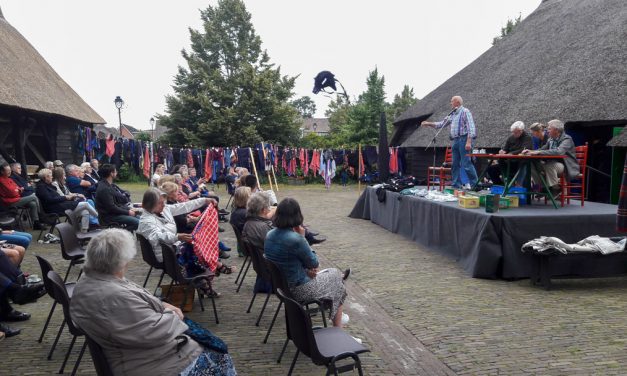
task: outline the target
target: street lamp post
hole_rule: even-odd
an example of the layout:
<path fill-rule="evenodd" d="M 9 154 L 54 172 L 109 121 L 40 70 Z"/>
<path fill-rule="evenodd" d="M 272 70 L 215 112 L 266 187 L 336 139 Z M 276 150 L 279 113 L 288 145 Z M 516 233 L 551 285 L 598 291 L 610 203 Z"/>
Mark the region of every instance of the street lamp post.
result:
<path fill-rule="evenodd" d="M 152 117 L 150 118 L 151 132 L 151 141 L 154 141 L 154 129 L 155 121 L 154 117 Z"/>
<path fill-rule="evenodd" d="M 317 134 L 316 129 L 317 131 L 317 123 L 313 123 L 313 132 Z"/>
<path fill-rule="evenodd" d="M 121 109 L 124 104 L 124 102 L 122 98 L 120 96 L 116 96 L 115 100 L 114 101 L 115 105 L 118 110 L 119 118 L 119 129 L 120 137 L 122 137 L 122 128 L 121 113 Z"/>

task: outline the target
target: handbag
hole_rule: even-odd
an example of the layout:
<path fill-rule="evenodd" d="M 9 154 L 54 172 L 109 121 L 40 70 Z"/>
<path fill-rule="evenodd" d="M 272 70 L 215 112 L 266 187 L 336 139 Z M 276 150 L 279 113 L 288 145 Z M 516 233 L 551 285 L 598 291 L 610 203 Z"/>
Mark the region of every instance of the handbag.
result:
<path fill-rule="evenodd" d="M 189 329 L 183 334 L 185 334 L 208 349 L 224 354 L 228 354 L 228 347 L 225 342 L 205 328 L 196 322 L 184 316 L 183 322 L 187 325 Z"/>

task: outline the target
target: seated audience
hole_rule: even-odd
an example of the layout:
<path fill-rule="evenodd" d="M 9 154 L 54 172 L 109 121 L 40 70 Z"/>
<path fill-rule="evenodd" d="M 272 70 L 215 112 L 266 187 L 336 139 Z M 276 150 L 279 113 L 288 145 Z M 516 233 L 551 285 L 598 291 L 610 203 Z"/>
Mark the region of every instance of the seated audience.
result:
<path fill-rule="evenodd" d="M 37 185 L 36 194 L 40 201 L 45 212 L 61 215 L 65 215 L 65 210 L 72 210 L 73 222 L 79 227 L 81 232 L 88 232 L 90 223 L 90 215 L 98 218 L 98 212 L 90 205 L 86 201 L 82 201 L 78 194 L 68 192 L 64 194 L 59 193 L 58 187 L 63 187 L 63 180 L 58 181 L 59 185 L 55 187 L 52 183 L 53 178 L 51 170 L 43 169 L 38 172 L 40 180 Z"/>
<path fill-rule="evenodd" d="M 96 179 L 94 173 L 93 168 L 92 168 L 90 163 L 89 162 L 85 162 L 80 165 L 83 174 L 82 178 L 87 181 L 91 183 L 95 190 L 97 184 L 99 179 Z"/>
<path fill-rule="evenodd" d="M 247 203 L 246 210 L 246 220 L 242 232 L 243 237 L 251 243 L 255 247 L 259 249 L 263 249 L 267 233 L 272 229 L 272 217 L 275 211 L 271 209 L 269 196 L 263 192 L 257 192 L 251 196 Z"/>
<path fill-rule="evenodd" d="M 511 134 L 504 143 L 503 147 L 499 150 L 499 154 L 503 154 L 518 155 L 524 150 L 532 148 L 532 140 L 530 135 L 525 130 L 525 124 L 521 121 L 517 121 L 510 126 Z M 494 184 L 503 185 L 504 181 L 502 180 L 501 175 L 506 174 L 508 161 L 500 160 L 488 168 L 488 173 L 491 179 Z M 509 176 L 507 176 L 507 181 L 514 176 L 519 168 L 519 163 L 515 161 L 509 161 Z M 518 175 L 517 180 L 517 185 L 522 185 L 527 175 L 525 169 L 523 168 Z"/>
<path fill-rule="evenodd" d="M 155 168 L 155 170 L 151 178 L 150 185 L 154 187 L 158 187 L 162 184 L 158 181 L 162 178 L 161 177 L 165 175 L 165 166 L 162 164 L 157 164 Z"/>
<path fill-rule="evenodd" d="M 1 250 L 9 259 L 15 266 L 19 268 L 22 262 L 25 255 L 26 249 L 18 245 L 9 243 L 5 243 L 0 245 Z"/>
<path fill-rule="evenodd" d="M 32 240 L 32 234 L 25 232 L 20 232 L 12 230 L 5 230 L 0 228 L 0 241 L 6 241 L 7 243 L 14 244 L 18 245 L 26 249 L 28 248 Z"/>
<path fill-rule="evenodd" d="M 537 150 L 526 150 L 522 153 L 530 155 L 563 155 L 567 158 L 560 160 L 549 160 L 543 161 L 539 164 L 541 171 L 532 170 L 532 177 L 536 183 L 541 182 L 539 173 L 544 173 L 547 185 L 553 196 L 561 195 L 562 189 L 559 178 L 563 174 L 565 174 L 565 179 L 568 181 L 576 177 L 579 173 L 579 165 L 576 158 L 575 144 L 571 136 L 567 135 L 564 131 L 564 123 L 556 119 L 548 122 L 548 134 L 550 138 L 544 146 Z"/>
<path fill-rule="evenodd" d="M 35 190 L 32 183 L 22 176 L 22 165 L 19 163 L 11 163 L 10 165 L 12 173 L 10 177 L 19 187 L 23 188 L 21 195 L 22 197 L 29 196 L 34 194 Z"/>
<path fill-rule="evenodd" d="M 95 180 L 98 181 L 101 179 L 99 173 L 98 174 L 99 165 L 99 161 L 96 159 L 92 159 L 90 162 L 91 168 L 91 172 L 89 172 L 90 176 Z"/>
<path fill-rule="evenodd" d="M 43 168 L 44 168 L 48 169 L 52 171 L 54 168 L 54 163 L 51 161 L 46 161 L 44 164 Z"/>
<path fill-rule="evenodd" d="M 136 230 L 139 223 L 138 212 L 132 209 L 127 192 L 123 191 L 113 183 L 117 175 L 117 171 L 114 165 L 106 164 L 100 168 L 99 173 L 101 178 L 96 191 L 95 200 L 96 208 L 99 214 L 100 224 L 107 225 L 115 223 L 125 225 L 127 230 L 132 232 Z"/>
<path fill-rule="evenodd" d="M 10 178 L 11 174 L 11 167 L 5 163 L 0 166 L 0 202 L 5 206 L 12 208 L 28 208 L 30 216 L 34 223 L 34 230 L 41 230 L 46 228 L 40 221 L 39 214 L 39 203 L 37 199 L 34 195 L 22 196 L 24 188 L 20 187 Z"/>
<path fill-rule="evenodd" d="M 230 356 L 208 349 L 185 334 L 189 327 L 183 322 L 184 316 L 180 309 L 156 298 L 141 287 L 126 279 L 125 274 L 129 264 L 136 254 L 135 241 L 129 233 L 118 229 L 110 229 L 104 231 L 92 240 L 87 247 L 83 277 L 78 281 L 73 293 L 70 309 L 70 314 L 77 324 L 86 334 L 103 348 L 104 354 L 115 375 L 141 376 L 148 375 L 185 375 L 189 376 L 213 374 L 218 375 L 236 375 Z"/>
<path fill-rule="evenodd" d="M 276 264 L 285 276 L 289 285 L 291 292 L 298 301 L 306 301 L 315 299 L 332 302 L 330 316 L 335 327 L 340 327 L 348 321 L 348 315 L 342 313 L 342 307 L 347 295 L 343 280 L 349 275 L 349 269 L 344 274 L 338 269 L 327 269 L 319 273 L 319 263 L 315 254 L 305 239 L 305 230 L 303 226 L 303 217 L 298 202 L 291 198 L 285 198 L 279 204 L 273 218 L 273 224 L 275 228 L 269 231 L 266 237 L 264 251 L 266 258 Z"/>
<path fill-rule="evenodd" d="M 244 224 L 246 221 L 246 209 L 248 201 L 251 196 L 251 190 L 249 187 L 243 186 L 237 188 L 234 194 L 233 207 L 234 209 L 231 214 L 229 220 L 230 224 L 236 227 L 241 233 L 243 230 Z"/>
<path fill-rule="evenodd" d="M 64 167 L 64 163 L 60 160 L 55 160 L 53 163 L 54 168 L 60 168 L 58 167 L 62 168 Z"/>
<path fill-rule="evenodd" d="M 25 321 L 30 318 L 30 314 L 21 312 L 14 309 L 9 302 L 9 298 L 16 304 L 21 305 L 35 301 L 46 293 L 43 282 L 31 284 L 26 284 L 24 276 L 20 269 L 2 252 L 0 252 L 0 321 L 10 322 L 21 321 Z M 4 333 L 6 337 L 11 337 L 20 333 L 20 329 L 15 329 L 0 323 L 0 332 Z"/>
<path fill-rule="evenodd" d="M 186 184 L 185 183 L 186 178 L 183 176 L 188 174 L 186 169 L 181 169 L 180 172 L 182 173 L 176 173 L 173 175 L 175 179 L 175 183 L 177 184 L 179 190 L 179 194 L 181 197 L 181 201 L 191 200 L 200 197 L 200 192 L 196 191 L 192 191 L 191 187 Z"/>
<path fill-rule="evenodd" d="M 66 181 L 67 187 L 70 192 L 79 194 L 83 195 L 86 199 L 92 199 L 96 188 L 96 186 L 91 184 L 88 180 L 84 180 L 81 176 L 80 168 L 73 164 L 69 164 L 66 168 Z"/>

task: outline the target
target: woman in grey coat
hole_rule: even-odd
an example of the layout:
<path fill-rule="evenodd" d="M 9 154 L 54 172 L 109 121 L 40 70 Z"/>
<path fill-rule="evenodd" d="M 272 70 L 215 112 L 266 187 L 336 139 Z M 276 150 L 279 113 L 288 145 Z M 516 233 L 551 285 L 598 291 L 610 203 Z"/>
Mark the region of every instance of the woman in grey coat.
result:
<path fill-rule="evenodd" d="M 130 233 L 119 229 L 105 230 L 90 241 L 86 251 L 84 274 L 77 283 L 71 300 L 70 313 L 74 322 L 89 336 L 101 346 L 114 375 L 136 376 L 151 375 L 236 375 L 230 356 L 207 349 L 184 334 L 189 327 L 182 321 L 184 315 L 178 308 L 161 301 L 142 288 L 125 278 L 129 263 L 136 255 L 135 243 Z M 183 335 L 188 341 L 182 340 Z"/>

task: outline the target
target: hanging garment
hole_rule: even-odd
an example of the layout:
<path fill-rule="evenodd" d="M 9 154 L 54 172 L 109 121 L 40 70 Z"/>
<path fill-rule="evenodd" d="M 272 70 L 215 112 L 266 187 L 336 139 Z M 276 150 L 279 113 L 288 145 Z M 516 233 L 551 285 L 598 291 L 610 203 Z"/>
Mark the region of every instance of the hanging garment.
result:
<path fill-rule="evenodd" d="M 194 162 L 193 158 L 192 151 L 191 149 L 187 149 L 187 165 L 189 168 L 193 168 L 194 166 Z"/>
<path fill-rule="evenodd" d="M 150 160 L 149 149 L 148 145 L 146 145 L 145 150 L 144 159 L 143 174 L 146 178 L 150 178 L 150 169 L 151 171 L 150 164 Z"/>
<path fill-rule="evenodd" d="M 367 166 L 372 166 L 376 164 L 377 162 L 378 155 L 376 146 L 365 146 L 364 149 L 363 153 L 362 153 L 365 158 L 365 162 L 369 165 Z"/>
<path fill-rule="evenodd" d="M 303 170 L 304 176 L 308 176 L 309 172 L 309 165 L 308 150 L 305 149 L 303 153 L 304 157 L 304 165 Z"/>
<path fill-rule="evenodd" d="M 218 219 L 217 210 L 211 204 L 204 212 L 194 229 L 192 233 L 194 252 L 200 261 L 208 267 L 213 273 L 216 270 L 218 262 L 219 251 L 218 244 Z"/>
<path fill-rule="evenodd" d="M 167 149 L 166 156 L 164 163 L 166 165 L 166 169 L 172 168 L 174 166 L 174 162 L 173 153 L 171 149 Z"/>
<path fill-rule="evenodd" d="M 365 168 L 363 159 L 363 155 L 361 149 L 359 149 L 359 177 L 363 176 L 365 173 Z"/>
<path fill-rule="evenodd" d="M 114 145 L 114 153 L 111 159 L 111 163 L 115 165 L 118 170 L 120 169 L 122 165 L 122 161 L 123 145 L 121 141 L 117 140 Z"/>
<path fill-rule="evenodd" d="M 110 158 L 112 158 L 115 152 L 115 140 L 113 137 L 113 135 L 109 135 L 107 139 L 106 140 L 106 155 Z"/>
<path fill-rule="evenodd" d="M 212 169 L 213 169 L 213 165 L 211 162 L 211 150 L 207 149 L 207 153 L 205 157 L 205 176 L 208 178 L 206 179 L 210 178 L 213 172 Z"/>
<path fill-rule="evenodd" d="M 398 164 L 397 153 L 397 149 L 393 147 L 392 146 L 389 150 L 390 157 L 389 162 L 389 172 L 392 174 L 397 174 L 398 172 Z"/>

